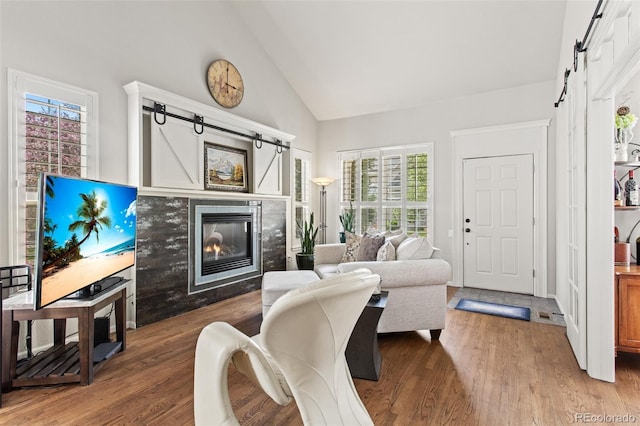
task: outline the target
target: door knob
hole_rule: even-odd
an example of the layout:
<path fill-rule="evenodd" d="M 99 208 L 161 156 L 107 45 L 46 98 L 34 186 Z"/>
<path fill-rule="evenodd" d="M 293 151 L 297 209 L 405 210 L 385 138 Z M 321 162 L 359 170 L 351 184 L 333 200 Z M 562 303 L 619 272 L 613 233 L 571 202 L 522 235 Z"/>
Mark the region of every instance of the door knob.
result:
<path fill-rule="evenodd" d="M 465 221 L 466 223 L 470 223 L 471 219 L 470 221 L 470 218 L 466 218 Z"/>
<path fill-rule="evenodd" d="M 471 232 L 470 228 L 465 228 L 465 232 L 467 233 Z"/>

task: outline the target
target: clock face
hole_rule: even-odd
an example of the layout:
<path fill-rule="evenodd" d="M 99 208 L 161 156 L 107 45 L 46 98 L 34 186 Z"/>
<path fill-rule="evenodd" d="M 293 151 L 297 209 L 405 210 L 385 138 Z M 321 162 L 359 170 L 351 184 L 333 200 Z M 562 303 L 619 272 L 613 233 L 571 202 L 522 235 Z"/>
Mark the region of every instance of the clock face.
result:
<path fill-rule="evenodd" d="M 236 67 L 227 60 L 221 59 L 215 61 L 209 66 L 207 74 L 207 82 L 211 94 L 218 104 L 226 108 L 232 108 L 240 104 L 242 100 L 244 92 L 244 85 L 240 74 Z"/>

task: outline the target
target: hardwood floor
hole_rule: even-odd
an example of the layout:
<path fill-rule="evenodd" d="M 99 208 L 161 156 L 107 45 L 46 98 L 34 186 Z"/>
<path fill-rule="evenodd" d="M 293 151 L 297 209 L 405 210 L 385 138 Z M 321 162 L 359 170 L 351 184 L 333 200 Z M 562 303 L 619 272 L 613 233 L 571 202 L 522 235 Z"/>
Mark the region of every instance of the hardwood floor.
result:
<path fill-rule="evenodd" d="M 595 381 L 578 368 L 562 327 L 508 319 L 448 309 L 446 327 L 439 341 L 431 342 L 425 331 L 381 335 L 379 339 L 383 361 L 380 381 L 354 380 L 360 395 L 376 425 L 495 425 L 553 425 L 575 423 L 589 414 L 615 416 L 632 415 L 640 423 L 640 355 L 618 354 L 616 384 Z M 90 386 L 69 385 L 19 389 L 3 395 L 0 425 L 113 425 L 134 424 L 155 425 L 187 425 L 193 423 L 193 362 L 196 340 L 201 329 L 210 322 L 225 320 L 251 336 L 258 331 L 261 318 L 260 292 L 256 291 L 128 332 L 127 350 L 111 359 L 98 373 Z M 231 367 L 229 373 L 230 392 L 236 414 L 242 425 L 296 425 L 302 422 L 294 403 L 282 408 Z"/>

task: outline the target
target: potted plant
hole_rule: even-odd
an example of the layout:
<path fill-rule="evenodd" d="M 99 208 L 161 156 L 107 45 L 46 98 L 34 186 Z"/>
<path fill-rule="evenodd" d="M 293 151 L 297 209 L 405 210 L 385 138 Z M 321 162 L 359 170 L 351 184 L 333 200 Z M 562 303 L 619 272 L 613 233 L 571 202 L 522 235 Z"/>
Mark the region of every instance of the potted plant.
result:
<path fill-rule="evenodd" d="M 343 231 L 339 233 L 340 242 L 345 244 L 346 240 L 346 236 L 345 232 L 349 232 L 353 233 L 354 210 L 352 206 L 352 202 L 350 202 L 350 206 L 349 210 L 344 212 L 344 214 L 338 216 L 343 227 Z"/>
<path fill-rule="evenodd" d="M 314 250 L 318 229 L 317 227 L 314 227 L 314 214 L 311 213 L 309 221 L 304 220 L 302 224 L 298 221 L 298 230 L 301 241 L 301 252 L 296 254 L 296 262 L 299 270 L 313 270 L 314 266 Z"/>
<path fill-rule="evenodd" d="M 631 112 L 629 106 L 622 106 L 617 109 L 615 119 L 615 125 L 616 129 L 614 146 L 615 160 L 618 161 L 628 161 L 628 155 L 627 151 L 629 143 L 633 137 L 633 134 L 632 130 L 637 121 L 637 117 Z"/>

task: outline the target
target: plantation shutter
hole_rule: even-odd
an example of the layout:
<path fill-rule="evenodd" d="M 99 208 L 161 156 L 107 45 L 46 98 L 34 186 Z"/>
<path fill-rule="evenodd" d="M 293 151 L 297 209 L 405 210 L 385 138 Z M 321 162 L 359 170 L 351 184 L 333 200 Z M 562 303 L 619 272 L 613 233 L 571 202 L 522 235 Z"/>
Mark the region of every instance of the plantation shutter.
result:
<path fill-rule="evenodd" d="M 357 166 L 357 156 L 347 156 L 341 160 L 342 181 L 341 198 L 341 203 L 347 203 L 350 201 L 360 201 L 356 198 L 357 188 L 357 179 L 358 175 Z"/>
<path fill-rule="evenodd" d="M 399 153 L 394 153 L 384 152 L 382 158 L 382 228 L 385 230 L 392 230 L 401 229 L 402 225 L 402 215 L 403 210 L 401 205 L 403 198 L 403 178 L 402 155 Z"/>
<path fill-rule="evenodd" d="M 67 176 L 82 177 L 86 176 L 87 163 L 86 134 L 86 107 L 33 94 L 25 93 L 25 105 L 25 191 L 30 192 L 36 192 L 40 172 L 47 172 Z"/>
<path fill-rule="evenodd" d="M 361 196 L 360 221 L 360 232 L 363 233 L 369 230 L 378 229 L 378 207 L 380 187 L 380 155 L 379 151 L 370 151 L 361 153 L 361 183 L 360 192 Z"/>
<path fill-rule="evenodd" d="M 431 200 L 429 200 L 429 159 L 430 152 L 418 151 L 420 152 L 408 152 L 405 157 L 406 165 L 406 229 L 409 234 L 414 233 L 424 236 L 429 236 L 429 224 L 431 212 Z"/>
<path fill-rule="evenodd" d="M 293 247 L 297 248 L 301 246 L 300 236 L 298 230 L 298 224 L 309 218 L 310 187 L 311 171 L 310 162 L 311 164 L 311 153 L 293 148 L 291 149 L 294 166 L 293 192 L 294 208 L 294 221 L 292 225 Z"/>
<path fill-rule="evenodd" d="M 342 180 L 340 207 L 342 214 L 349 209 L 349 203 L 353 202 L 355 217 L 354 231 L 358 233 L 403 229 L 409 234 L 417 233 L 422 236 L 427 236 L 433 226 L 432 214 L 433 208 L 433 198 L 430 191 L 433 186 L 433 143 L 403 147 L 399 146 L 381 148 L 377 150 L 370 150 L 343 152 L 339 154 Z"/>
<path fill-rule="evenodd" d="M 295 158 L 295 192 L 294 196 L 296 202 L 303 203 L 309 202 L 309 178 L 310 174 L 309 169 L 309 162 L 301 158 Z"/>

